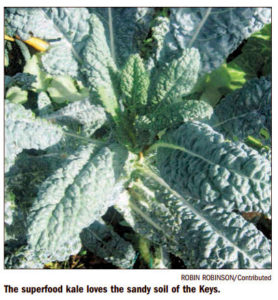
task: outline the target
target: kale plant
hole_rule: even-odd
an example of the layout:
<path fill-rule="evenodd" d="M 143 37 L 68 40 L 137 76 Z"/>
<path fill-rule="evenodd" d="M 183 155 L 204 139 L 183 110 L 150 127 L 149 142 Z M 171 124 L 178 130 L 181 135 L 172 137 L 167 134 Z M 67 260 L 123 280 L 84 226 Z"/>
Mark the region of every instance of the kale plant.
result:
<path fill-rule="evenodd" d="M 265 8 L 5 8 L 5 33 L 11 38 L 5 42 L 5 163 L 5 263 L 7 268 L 41 268 L 49 262 L 66 260 L 70 255 L 78 253 L 82 247 L 120 268 L 132 268 L 138 255 L 144 256 L 142 248 L 151 245 L 155 262 L 151 267 L 171 268 L 171 257 L 178 257 L 187 268 L 271 268 L 271 241 L 255 220 L 245 217 L 251 214 L 271 220 L 271 34 L 270 29 L 271 9 Z M 16 74 L 8 73 L 12 60 L 18 59 L 12 54 L 16 46 L 21 55 Z M 256 61 L 244 58 L 256 53 Z"/>

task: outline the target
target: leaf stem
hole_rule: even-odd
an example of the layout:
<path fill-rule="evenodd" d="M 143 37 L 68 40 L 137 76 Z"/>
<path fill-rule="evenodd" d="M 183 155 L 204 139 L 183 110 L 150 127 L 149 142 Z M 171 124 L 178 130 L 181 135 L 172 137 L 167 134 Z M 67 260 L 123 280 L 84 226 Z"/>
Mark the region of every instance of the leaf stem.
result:
<path fill-rule="evenodd" d="M 145 153 L 145 157 L 146 156 L 151 152 L 154 150 L 155 150 L 159 147 L 170 148 L 175 150 L 179 150 L 185 152 L 184 149 L 185 151 L 184 147 L 178 146 L 179 145 L 175 145 L 168 143 L 162 142 L 158 142 L 154 144 L 150 147 L 148 149 Z"/>
<path fill-rule="evenodd" d="M 105 145 L 107 143 L 105 142 L 104 142 L 97 140 L 85 137 L 71 132 L 65 131 L 63 131 L 64 134 L 75 138 L 83 140 L 90 143 L 93 143 L 101 145 Z"/>
<path fill-rule="evenodd" d="M 109 31 L 110 43 L 111 50 L 111 54 L 114 61 L 115 62 L 116 62 L 115 51 L 114 40 L 113 25 L 112 10 L 110 6 L 108 9 Z"/>
<path fill-rule="evenodd" d="M 227 119 L 213 125 L 212 124 L 212 128 L 215 128 L 220 126 L 231 121 L 233 121 L 240 118 L 243 118 L 258 111 L 259 110 L 253 110 L 248 112 L 232 117 Z"/>
<path fill-rule="evenodd" d="M 197 29 L 194 34 L 191 40 L 188 45 L 188 48 L 191 48 L 193 45 L 198 35 L 204 24 L 209 16 L 211 12 L 212 8 L 208 8 L 203 18 L 199 24 Z"/>

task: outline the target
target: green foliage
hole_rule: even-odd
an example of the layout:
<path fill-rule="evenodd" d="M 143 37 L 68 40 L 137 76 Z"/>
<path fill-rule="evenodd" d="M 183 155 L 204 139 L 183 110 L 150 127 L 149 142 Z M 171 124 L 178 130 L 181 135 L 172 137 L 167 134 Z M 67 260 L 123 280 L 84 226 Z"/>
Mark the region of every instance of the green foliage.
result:
<path fill-rule="evenodd" d="M 169 187 L 163 179 L 152 171 L 144 169 L 137 173 L 137 182 L 134 182 L 129 193 L 131 197 L 125 197 L 118 204 L 118 209 L 122 212 L 126 219 L 137 232 L 145 236 L 156 244 L 164 245 L 173 253 L 182 258 L 185 264 L 190 268 L 266 268 L 270 267 L 270 259 L 267 253 L 270 251 L 270 244 L 263 234 L 256 229 L 254 225 L 247 222 L 240 216 L 232 212 L 227 212 L 223 207 L 219 207 L 206 203 L 202 203 L 201 199 L 192 198 L 182 195 Z"/>
<path fill-rule="evenodd" d="M 200 58 L 199 53 L 196 49 L 192 48 L 191 49 L 187 49 L 182 52 L 181 56 L 172 58 L 168 64 L 168 62 L 161 65 L 161 67 L 156 68 L 153 72 L 153 77 L 151 81 L 151 88 L 149 92 L 149 105 L 153 106 L 158 104 L 162 102 L 166 102 L 169 104 L 175 102 L 179 98 L 183 96 L 188 94 L 192 89 L 196 83 L 200 65 Z"/>
<path fill-rule="evenodd" d="M 235 65 L 224 63 L 224 64 L 215 70 L 214 70 L 209 74 L 207 74 L 200 79 L 196 85 L 192 96 L 198 97 L 202 100 L 207 102 L 214 107 L 219 101 L 222 97 L 228 94 L 232 91 L 242 87 L 246 81 L 245 77 L 246 73 L 242 69 Z"/>
<path fill-rule="evenodd" d="M 220 65 L 242 40 L 269 22 L 269 9 L 249 8 L 204 9 L 200 8 L 163 9 L 137 8 L 6 8 L 5 13 L 5 28 L 10 35 L 19 35 L 22 40 L 29 38 L 31 32 L 36 37 L 49 40 L 50 48 L 45 52 L 27 56 L 23 73 L 5 78 L 6 87 L 5 114 L 5 267 L 10 268 L 41 268 L 45 265 L 59 268 L 60 262 L 84 248 L 120 268 L 133 268 L 137 258 L 146 260 L 142 265 L 151 268 L 171 268 L 171 255 L 180 258 L 187 268 L 271 268 L 271 241 L 250 221 L 243 218 L 244 214 L 257 213 L 269 220 L 271 216 L 271 167 L 270 163 L 271 119 L 271 77 L 255 78 L 239 89 L 249 77 L 245 68 L 239 66 L 233 69 L 227 63 L 210 75 L 206 74 Z M 251 38 L 269 41 L 262 30 Z M 250 53 L 261 44 L 252 42 L 244 51 Z M 202 90 L 198 80 L 200 74 L 204 75 Z M 267 149 L 259 137 L 267 141 Z M 203 39 L 208 36 L 214 37 L 208 41 Z M 228 95 L 218 103 L 223 94 Z M 111 215 L 111 210 L 121 216 Z"/>
<path fill-rule="evenodd" d="M 161 131 L 168 128 L 174 128 L 185 122 L 193 120 L 208 120 L 212 116 L 213 110 L 211 106 L 204 101 L 192 100 L 188 100 L 186 101 L 181 101 L 173 103 L 169 105 L 164 105 L 158 106 L 156 110 L 152 113 L 143 116 L 139 116 L 136 122 L 137 135 L 139 140 L 142 143 L 152 144 L 156 135 Z"/>
<path fill-rule="evenodd" d="M 225 141 L 225 137 L 216 132 L 208 125 L 196 122 L 191 122 L 181 126 L 175 131 L 169 134 L 163 138 L 161 146 L 158 151 L 158 166 L 161 175 L 169 184 L 183 196 L 189 195 L 195 199 L 202 199 L 203 203 L 207 203 L 222 206 L 228 211 L 235 210 L 249 212 L 261 212 L 270 216 L 271 212 L 270 192 L 271 170 L 270 162 L 261 156 L 255 151 L 242 144 L 236 144 Z"/>
<path fill-rule="evenodd" d="M 82 147 L 66 160 L 62 167 L 58 170 L 43 183 L 33 204 L 29 215 L 27 221 L 29 223 L 27 236 L 28 250 L 33 257 L 33 261 L 37 261 L 43 263 L 56 260 L 60 261 L 65 259 L 72 253 L 78 252 L 80 248 L 80 241 L 79 234 L 84 227 L 88 226 L 95 220 L 102 216 L 109 206 L 113 204 L 116 191 L 114 191 L 114 185 L 122 172 L 122 167 L 125 160 L 126 152 L 117 145 L 113 145 L 98 149 L 94 144 L 89 144 L 88 146 Z"/>
<path fill-rule="evenodd" d="M 103 222 L 96 221 L 81 232 L 81 240 L 84 246 L 92 252 L 118 267 L 128 269 L 132 268 L 135 261 L 135 252 L 131 244 L 126 241 L 122 238 Z"/>
<path fill-rule="evenodd" d="M 6 95 L 6 100 L 7 98 L 10 102 L 15 103 L 21 104 L 25 103 L 28 99 L 28 92 L 26 90 L 22 90 L 20 87 L 14 86 L 7 90 Z"/>
<path fill-rule="evenodd" d="M 144 128 L 144 122 L 139 120 L 137 123 L 139 128 L 142 127 L 145 129 L 150 129 L 158 132 L 164 129 L 176 127 L 178 125 L 187 121 L 208 119 L 212 116 L 213 111 L 211 106 L 205 102 L 196 100 L 189 100 L 185 101 L 181 101 L 173 103 L 169 105 L 162 105 L 158 107 L 154 112 L 143 117 L 149 119 L 149 124 Z"/>
<path fill-rule="evenodd" d="M 235 8 L 201 8 L 171 8 L 170 14 L 171 18 L 170 31 L 166 38 L 167 50 L 165 54 L 169 56 L 169 53 L 190 47 L 196 47 L 199 51 L 201 56 L 202 68 L 199 73 L 203 74 L 208 73 L 221 65 L 225 60 L 240 44 L 243 40 L 247 38 L 253 33 L 261 29 L 266 24 L 271 22 L 271 10 L 267 8 L 233 7 Z M 254 65 L 253 61 L 250 65 Z"/>
<path fill-rule="evenodd" d="M 241 54 L 234 59 L 229 65 L 234 68 L 238 68 L 242 70 L 246 73 L 246 79 L 250 79 L 261 75 L 265 76 L 271 74 L 272 49 L 271 45 L 272 41 L 271 34 L 271 24 L 268 24 L 263 27 L 261 31 L 255 32 L 248 40 L 241 50 Z"/>
<path fill-rule="evenodd" d="M 147 103 L 147 96 L 149 85 L 149 77 L 146 71 L 144 66 L 143 61 L 138 54 L 130 57 L 127 62 L 121 73 L 121 80 L 120 84 L 121 86 L 121 90 L 123 94 L 123 103 L 128 110 L 136 115 L 144 110 L 144 108 Z"/>
<path fill-rule="evenodd" d="M 36 118 L 30 110 L 26 110 L 22 105 L 12 103 L 6 100 L 5 107 L 5 154 L 6 152 L 5 161 L 5 171 L 7 172 L 14 162 L 17 155 L 24 149 L 44 149 L 59 142 L 62 136 L 62 129 L 58 126 L 46 121 L 42 119 Z"/>
<path fill-rule="evenodd" d="M 194 90 L 195 93 L 203 100 L 208 102 L 214 107 L 222 97 L 230 93 L 230 92 L 243 87 L 247 80 L 261 76 L 266 76 L 271 74 L 271 24 L 267 24 L 260 31 L 253 33 L 246 42 L 243 42 L 243 46 L 240 50 L 240 54 L 232 54 L 232 57 L 216 69 L 202 77 L 200 79 Z"/>
<path fill-rule="evenodd" d="M 213 127 L 222 132 L 231 139 L 237 138 L 238 140 L 243 141 L 249 136 L 253 136 L 262 142 L 270 146 L 271 140 L 263 138 L 260 133 L 263 128 L 267 129 L 268 132 L 271 133 L 271 77 L 261 77 L 260 79 L 256 78 L 250 80 L 241 88 L 226 96 L 215 109 L 215 111 L 218 121 Z"/>
<path fill-rule="evenodd" d="M 55 120 L 55 122 L 60 123 L 67 126 L 73 130 L 79 131 L 83 135 L 90 136 L 107 121 L 107 117 L 105 111 L 102 106 L 92 104 L 88 98 L 70 104 L 52 113 L 48 116 L 44 116 L 49 120 Z M 82 127 L 80 131 L 79 126 Z"/>

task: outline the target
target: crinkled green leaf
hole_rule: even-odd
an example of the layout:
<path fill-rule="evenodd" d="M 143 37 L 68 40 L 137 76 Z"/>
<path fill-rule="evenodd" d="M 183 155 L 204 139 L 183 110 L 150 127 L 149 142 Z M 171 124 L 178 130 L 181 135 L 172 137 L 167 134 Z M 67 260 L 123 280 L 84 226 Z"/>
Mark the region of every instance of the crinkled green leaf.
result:
<path fill-rule="evenodd" d="M 121 90 L 124 96 L 123 100 L 123 104 L 132 112 L 139 112 L 143 110 L 147 103 L 148 92 L 149 84 L 149 76 L 145 69 L 143 62 L 139 55 L 133 55 L 129 57 L 129 58 L 126 64 L 121 73 Z"/>
<path fill-rule="evenodd" d="M 242 89 L 237 90 L 230 94 L 220 101 L 220 102 L 215 108 L 215 113 L 219 121 L 214 126 L 215 129 L 221 131 L 226 136 L 231 139 L 237 139 L 243 142 L 248 136 L 252 136 L 260 140 L 269 145 L 270 145 L 271 141 L 270 139 L 264 139 L 260 133 L 263 128 L 267 129 L 270 135 L 271 135 L 271 78 L 267 77 L 262 77 L 259 79 L 252 79 L 245 84 Z"/>
<path fill-rule="evenodd" d="M 192 268 L 212 268 L 216 269 L 221 268 L 271 268 L 271 245 L 269 241 L 254 225 L 245 221 L 243 217 L 233 212 L 229 213 L 225 209 L 203 202 L 199 199 L 190 199 L 189 197 L 183 196 L 174 191 L 157 175 L 149 170 L 141 170 L 141 175 L 138 175 L 141 180 L 137 180 L 130 189 L 130 197 L 122 197 L 117 207 L 123 214 L 126 219 L 135 231 L 149 239 L 153 242 L 164 246 L 172 253 L 182 259 L 187 267 Z"/>
<path fill-rule="evenodd" d="M 95 220 L 99 219 L 115 201 L 115 189 L 119 190 L 120 186 L 117 187 L 117 183 L 122 172 L 127 153 L 123 148 L 116 144 L 107 147 L 99 148 L 93 144 L 80 147 L 78 151 L 69 157 L 63 166 L 59 169 L 43 183 L 38 193 L 37 198 L 32 207 L 30 215 L 28 217 L 28 233 L 27 237 L 28 249 L 30 253 L 30 260 L 40 261 L 44 263 L 56 260 L 60 261 L 65 259 L 70 255 L 79 251 L 81 245 L 79 235 L 82 229 L 88 226 Z"/>
<path fill-rule="evenodd" d="M 170 29 L 166 39 L 166 44 L 168 48 L 168 54 L 179 49 L 185 49 L 193 46 L 199 49 L 201 57 L 202 67 L 199 71 L 203 74 L 211 71 L 221 65 L 228 56 L 231 53 L 238 47 L 243 40 L 247 38 L 253 33 L 261 29 L 267 23 L 271 23 L 271 8 L 265 8 L 235 7 L 231 8 L 227 7 L 219 8 L 198 8 L 172 8 L 170 18 L 171 18 Z"/>
<path fill-rule="evenodd" d="M 205 203 L 217 205 L 224 208 L 228 211 L 238 210 L 248 212 L 261 212 L 269 216 L 271 215 L 271 164 L 266 158 L 258 154 L 258 152 L 241 143 L 233 143 L 225 140 L 223 136 L 213 130 L 210 126 L 197 122 L 187 122 L 175 131 L 168 134 L 163 140 L 165 147 L 159 148 L 157 159 L 158 165 L 161 175 L 169 184 L 174 189 L 184 196 L 189 196 L 193 198 L 200 199 Z"/>
<path fill-rule="evenodd" d="M 185 101 L 175 102 L 169 105 L 160 106 L 159 108 L 152 113 L 138 118 L 136 125 L 140 128 L 144 129 L 148 129 L 152 131 L 158 132 L 164 129 L 167 129 L 175 127 L 187 121 L 196 120 L 209 119 L 213 112 L 212 107 L 204 101 L 192 100 L 187 100 Z"/>
<path fill-rule="evenodd" d="M 5 172 L 7 172 L 13 164 L 17 155 L 24 149 L 44 149 L 59 142 L 63 134 L 62 129 L 57 125 L 52 124 L 42 119 L 36 118 L 34 116 L 30 110 L 26 110 L 22 105 L 10 103 L 6 99 L 5 106 Z"/>
<path fill-rule="evenodd" d="M 16 197 L 17 208 L 21 209 L 25 214 L 27 214 L 32 204 L 35 197 L 36 197 L 41 184 L 58 168 L 59 168 L 64 161 L 66 157 L 63 152 L 56 152 L 48 153 L 44 151 L 37 150 L 39 151 L 29 150 L 31 151 L 24 151 L 18 155 L 16 162 L 5 175 L 5 183 L 8 187 L 10 191 L 14 193 Z M 51 148 L 50 146 L 47 150 Z M 25 187 L 28 186 L 28 189 Z"/>
<path fill-rule="evenodd" d="M 183 96 L 187 94 L 191 91 L 195 84 L 197 80 L 200 64 L 200 58 L 199 53 L 197 49 L 191 48 L 193 49 L 187 49 L 182 52 L 182 55 L 177 58 L 172 58 L 169 63 L 165 63 L 160 67 L 156 68 L 154 73 L 153 78 L 150 84 L 151 87 L 149 91 L 149 105 L 155 105 L 162 102 L 165 103 L 172 103 L 177 101 Z"/>
<path fill-rule="evenodd" d="M 54 120 L 61 124 L 66 124 L 76 129 L 77 125 L 82 125 L 82 129 L 83 133 L 89 136 L 91 135 L 107 121 L 107 118 L 104 109 L 100 105 L 96 105 L 92 104 L 88 98 L 86 99 L 74 102 L 59 110 L 45 117 L 49 120 Z"/>
<path fill-rule="evenodd" d="M 136 128 L 138 132 L 138 139 L 143 143 L 152 143 L 155 136 L 162 130 L 167 129 L 171 129 L 175 128 L 183 123 L 187 121 L 196 120 L 205 120 L 210 118 L 213 112 L 212 107 L 204 101 L 192 100 L 183 101 L 175 102 L 169 105 L 164 105 L 157 108 L 153 113 L 138 117 L 136 121 Z"/>
<path fill-rule="evenodd" d="M 164 44 L 165 35 L 168 33 L 169 29 L 169 25 L 170 23 L 169 19 L 170 18 L 158 16 L 154 21 L 152 28 L 152 35 L 153 43 L 156 45 L 151 48 L 153 52 L 150 60 L 148 63 L 150 69 L 151 61 L 154 60 L 153 64 L 156 65 L 165 54 L 164 53 L 165 49 Z"/>
<path fill-rule="evenodd" d="M 122 238 L 110 227 L 106 225 L 103 221 L 99 220 L 100 221 L 96 221 L 88 227 L 83 230 L 80 235 L 83 246 L 89 250 L 96 255 L 102 258 L 116 266 L 120 267 L 118 268 L 128 269 L 132 268 L 135 261 L 135 256 L 136 254 L 131 244 Z"/>
<path fill-rule="evenodd" d="M 73 77 L 78 77 L 78 61 L 81 61 L 81 59 L 76 59 L 72 52 L 71 47 L 66 44 L 60 44 L 60 42 L 56 42 L 42 57 L 41 60 L 44 68 L 46 72 L 52 75 L 56 76 L 65 75 L 69 75 Z"/>

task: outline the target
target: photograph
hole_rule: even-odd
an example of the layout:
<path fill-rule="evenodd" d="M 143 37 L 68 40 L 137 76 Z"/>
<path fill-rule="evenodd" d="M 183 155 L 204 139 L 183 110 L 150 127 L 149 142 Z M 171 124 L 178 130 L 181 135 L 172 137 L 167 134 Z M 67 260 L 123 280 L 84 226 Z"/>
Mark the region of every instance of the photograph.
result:
<path fill-rule="evenodd" d="M 272 7 L 75 7 L 25 7 L 7 6 L 3 8 L 4 20 L 3 57 L 4 69 L 3 84 L 4 212 L 3 270 L 17 270 L 21 269 L 42 270 L 70 269 L 172 270 L 272 270 L 272 28 Z"/>

